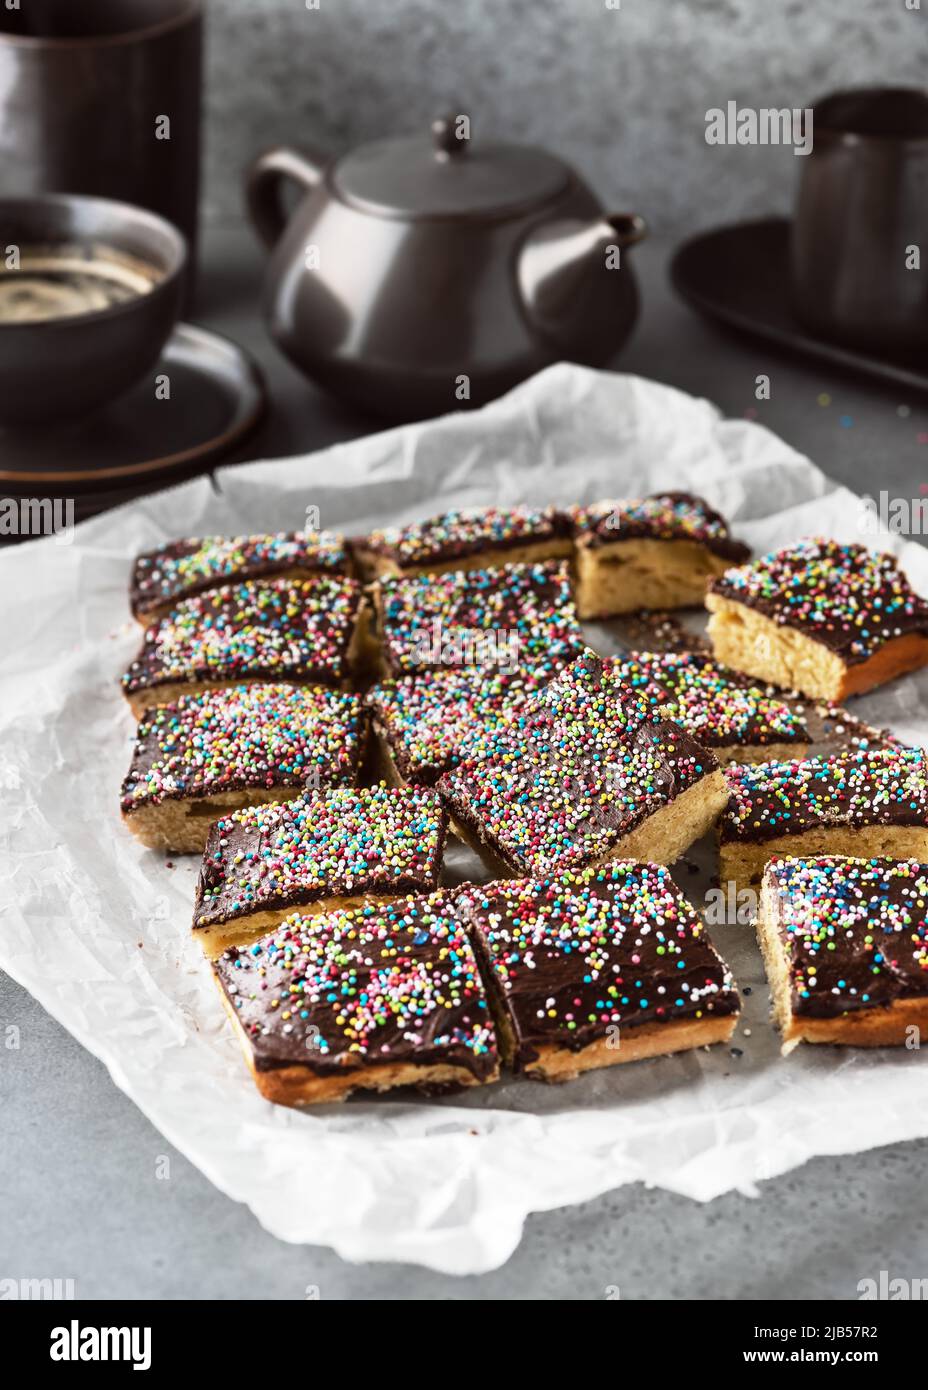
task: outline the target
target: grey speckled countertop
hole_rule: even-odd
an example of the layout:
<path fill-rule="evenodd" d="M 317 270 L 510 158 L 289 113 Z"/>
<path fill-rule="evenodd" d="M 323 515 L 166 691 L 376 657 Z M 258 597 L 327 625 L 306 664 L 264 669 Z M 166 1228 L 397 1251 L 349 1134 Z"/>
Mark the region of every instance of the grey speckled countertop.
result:
<path fill-rule="evenodd" d="M 923 1202 L 928 1140 L 843 1157 L 820 1159 L 761 1186 L 759 1198 L 730 1195 L 703 1206 L 664 1192 L 628 1186 L 585 1205 L 531 1217 L 520 1249 L 502 1270 L 479 1278 L 453 1279 L 407 1266 L 350 1266 L 326 1250 L 282 1244 L 264 1232 L 247 1210 L 224 1197 L 163 1138 L 110 1081 L 105 1070 L 20 988 L 0 974 L 0 1029 L 14 1023 L 21 1033 L 19 1051 L 0 1050 L 0 1188 L 4 1196 L 0 1238 L 0 1277 L 74 1279 L 77 1297 L 304 1299 L 315 1288 L 321 1298 L 597 1299 L 617 1285 L 623 1298 L 755 1299 L 855 1298 L 857 1280 L 881 1272 L 915 1278 L 928 1274 L 928 1215 Z M 732 416 L 749 410 L 839 480 L 858 491 L 885 488 L 893 495 L 917 498 L 928 471 L 928 415 L 924 402 L 813 366 L 794 365 L 771 350 L 727 337 L 676 303 L 665 282 L 666 247 L 651 243 L 638 254 L 644 293 L 643 318 L 621 366 L 711 398 Z M 232 228 L 208 235 L 199 318 L 252 347 L 269 372 L 275 412 L 249 450 L 251 456 L 313 448 L 358 432 L 358 422 L 322 401 L 268 346 L 256 317 L 258 257 L 248 236 Z M 754 401 L 754 377 L 761 372 L 771 376 L 771 400 Z M 170 1155 L 169 1178 L 157 1177 L 163 1155 Z"/>

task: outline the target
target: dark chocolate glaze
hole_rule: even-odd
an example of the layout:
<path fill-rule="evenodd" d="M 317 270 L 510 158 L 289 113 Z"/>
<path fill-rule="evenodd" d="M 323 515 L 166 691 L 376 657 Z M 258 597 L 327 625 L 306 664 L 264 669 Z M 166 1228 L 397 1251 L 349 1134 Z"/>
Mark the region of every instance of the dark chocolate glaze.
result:
<path fill-rule="evenodd" d="M 382 655 L 393 676 L 433 669 L 460 669 L 470 664 L 505 670 L 534 668 L 542 661 L 564 662 L 581 653 L 585 644 L 572 599 L 567 560 L 512 564 L 488 570 L 450 571 L 436 575 L 384 575 L 379 581 L 382 605 Z M 488 647 L 489 655 L 481 654 L 480 643 Z M 466 645 L 475 649 L 468 660 Z"/>
<path fill-rule="evenodd" d="M 193 538 L 176 541 L 140 555 L 136 559 L 130 584 L 130 605 L 134 616 L 142 618 L 167 604 L 171 604 L 221 585 L 244 580 L 270 577 L 293 569 L 346 574 L 348 570 L 348 554 L 338 537 L 327 537 L 322 545 L 313 536 L 296 533 L 238 538 L 241 560 L 222 560 L 213 571 L 184 576 L 176 571 L 176 563 L 201 552 L 208 554 L 210 545 L 224 543 L 222 538 Z"/>
<path fill-rule="evenodd" d="M 335 685 L 349 677 L 348 653 L 362 599 L 362 588 L 353 579 L 320 575 L 301 580 L 248 581 L 216 588 L 182 602 L 172 612 L 146 629 L 141 650 L 122 680 L 128 694 L 172 683 L 252 679 L 273 681 L 284 679 Z"/>
<path fill-rule="evenodd" d="M 554 877 L 467 887 L 458 897 L 459 910 L 470 928 L 515 1040 L 514 1066 L 517 1071 L 538 1060 L 541 1050 L 552 1046 L 577 1052 L 597 1040 L 614 1037 L 620 1048 L 622 1031 L 648 1024 L 664 1024 L 708 1014 L 727 1016 L 739 1012 L 740 1000 L 728 970 L 704 932 L 699 916 L 670 878 L 667 868 L 616 860 L 607 865 L 565 878 Z"/>
<path fill-rule="evenodd" d="M 661 717 L 611 679 L 605 660 L 589 653 L 567 668 L 511 722 L 471 748 L 467 760 L 440 780 L 438 789 L 453 818 L 494 853 L 514 873 L 538 873 L 597 860 L 611 852 L 616 843 L 690 787 L 719 768 L 713 753 L 674 723 Z"/>
<path fill-rule="evenodd" d="M 440 1062 L 465 1069 L 480 1081 L 492 1075 L 498 1060 L 490 1013 L 472 947 L 453 909 L 453 896 L 440 893 L 428 898 L 394 900 L 365 916 L 358 911 L 290 918 L 276 931 L 243 951 L 233 947 L 214 963 L 215 972 L 250 1043 L 257 1071 L 299 1066 L 323 1077 L 386 1064 L 426 1065 Z"/>
<path fill-rule="evenodd" d="M 857 828 L 876 825 L 928 827 L 928 785 L 924 750 L 908 748 L 860 748 L 822 757 L 754 765 L 734 765 L 725 770 L 732 796 L 720 823 L 721 842 L 759 842 L 830 826 Z"/>
<path fill-rule="evenodd" d="M 733 564 L 741 564 L 750 557 L 750 547 L 730 536 L 727 520 L 700 497 L 681 490 L 651 494 L 642 501 L 666 501 L 671 508 L 681 506 L 692 510 L 698 517 L 698 529 L 689 529 L 670 520 L 634 516 L 617 510 L 607 511 L 600 515 L 582 508 L 576 509 L 575 534 L 588 547 L 597 548 L 632 539 L 644 538 L 689 541 L 704 545 L 708 550 Z"/>
<path fill-rule="evenodd" d="M 866 661 L 888 640 L 915 633 L 928 634 L 928 603 L 915 593 L 892 555 L 869 551 L 864 545 L 842 545 L 835 541 L 810 538 L 710 580 L 709 591 L 728 601 L 748 607 L 776 623 L 798 631 L 833 652 L 849 667 Z"/>
<path fill-rule="evenodd" d="M 254 808 L 222 819 L 211 826 L 197 884 L 193 928 L 222 924 L 262 911 L 292 908 L 333 898 L 428 893 L 437 888 L 448 818 L 434 792 L 381 788 L 311 794 L 290 802 Z M 379 840 L 375 835 L 378 818 L 384 828 Z"/>
<path fill-rule="evenodd" d="M 798 1016 L 824 1019 L 873 1008 L 886 1007 L 904 999 L 928 997 L 928 866 L 911 861 L 871 860 L 818 857 L 798 860 L 774 860 L 766 869 L 777 929 L 788 953 L 792 1012 Z"/>

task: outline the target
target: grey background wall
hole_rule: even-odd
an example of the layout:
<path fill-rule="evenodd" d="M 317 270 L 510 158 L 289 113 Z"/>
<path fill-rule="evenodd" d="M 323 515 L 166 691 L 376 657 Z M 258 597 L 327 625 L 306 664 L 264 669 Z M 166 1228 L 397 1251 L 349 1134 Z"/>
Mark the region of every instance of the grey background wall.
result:
<path fill-rule="evenodd" d="M 368 138 L 420 129 L 447 107 L 471 113 L 475 140 L 485 135 L 546 144 L 577 164 L 614 210 L 635 210 L 647 216 L 656 233 L 681 236 L 698 227 L 788 208 L 801 161 L 788 147 L 709 147 L 705 141 L 705 112 L 730 100 L 749 106 L 804 107 L 820 94 L 847 84 L 923 83 L 928 52 L 928 0 L 916 11 L 903 0 L 618 0 L 539 0 L 318 0 L 319 9 L 307 9 L 306 0 L 210 0 L 208 57 L 206 217 L 212 222 L 231 223 L 241 217 L 240 170 L 248 158 L 268 144 L 306 142 L 338 153 Z"/>

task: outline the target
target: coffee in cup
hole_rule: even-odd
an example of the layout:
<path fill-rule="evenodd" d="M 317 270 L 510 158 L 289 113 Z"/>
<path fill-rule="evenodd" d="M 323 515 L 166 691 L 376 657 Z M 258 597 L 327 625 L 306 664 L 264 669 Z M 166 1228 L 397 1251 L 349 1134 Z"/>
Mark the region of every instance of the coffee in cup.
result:
<path fill-rule="evenodd" d="M 104 311 L 151 292 L 160 277 L 158 270 L 149 264 L 104 245 L 40 245 L 7 248 L 5 260 L 0 261 L 0 324 L 25 324 L 79 316 Z"/>

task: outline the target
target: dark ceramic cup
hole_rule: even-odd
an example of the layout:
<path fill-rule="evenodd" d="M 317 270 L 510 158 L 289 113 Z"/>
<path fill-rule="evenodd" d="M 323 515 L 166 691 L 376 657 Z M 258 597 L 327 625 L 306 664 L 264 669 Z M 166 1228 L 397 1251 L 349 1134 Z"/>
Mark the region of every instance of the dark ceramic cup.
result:
<path fill-rule="evenodd" d="M 917 89 L 875 89 L 841 91 L 818 102 L 813 109 L 813 149 L 803 161 L 791 246 L 793 305 L 797 317 L 815 334 L 850 346 L 881 351 L 905 350 L 928 342 L 928 92 Z"/>
<path fill-rule="evenodd" d="M 200 0 L 22 0 L 17 10 L 0 1 L 0 198 L 47 192 L 79 193 L 117 199 L 150 209 L 175 223 L 186 236 L 193 261 L 196 245 L 200 142 L 203 5 Z"/>
<path fill-rule="evenodd" d="M 0 427 L 57 426 L 90 414 L 135 385 L 153 367 L 180 314 L 187 257 L 185 239 L 172 224 L 146 210 L 116 201 L 69 195 L 48 195 L 29 199 L 0 199 L 0 251 L 8 261 L 11 248 L 103 248 L 149 271 L 151 287 L 109 307 L 72 316 L 22 322 L 0 322 Z"/>

